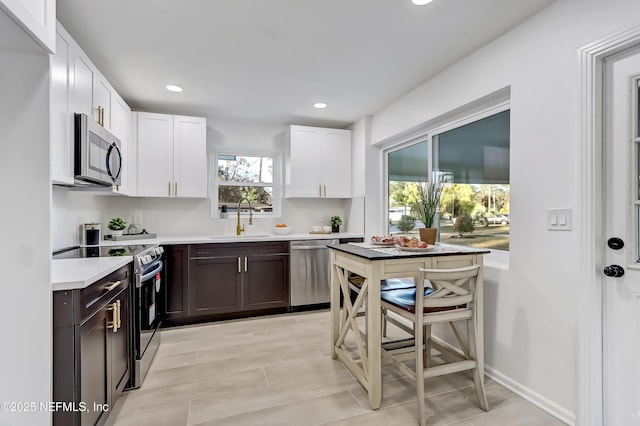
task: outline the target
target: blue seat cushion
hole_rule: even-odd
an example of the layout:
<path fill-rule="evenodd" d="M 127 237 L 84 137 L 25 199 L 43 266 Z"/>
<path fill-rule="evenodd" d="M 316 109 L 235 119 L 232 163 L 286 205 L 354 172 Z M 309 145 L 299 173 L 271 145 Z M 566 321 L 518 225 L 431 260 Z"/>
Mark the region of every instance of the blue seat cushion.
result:
<path fill-rule="evenodd" d="M 380 291 L 387 291 L 403 289 L 415 289 L 415 284 L 413 279 L 407 278 L 390 278 L 381 281 L 381 286 Z"/>
<path fill-rule="evenodd" d="M 380 291 L 386 291 L 400 289 L 406 289 L 415 288 L 415 284 L 411 278 L 389 278 L 381 281 Z M 349 277 L 349 282 L 357 287 L 361 287 L 364 282 L 364 277 L 357 275 L 353 275 Z"/>
<path fill-rule="evenodd" d="M 381 299 L 399 308 L 412 313 L 415 313 L 415 306 L 416 290 L 415 287 L 412 289 L 403 289 L 387 291 L 381 293 Z M 456 308 L 450 307 L 445 308 L 425 308 L 425 312 L 429 312 L 443 310 L 450 310 Z M 434 288 L 426 287 L 424 291 L 424 297 L 434 292 Z"/>

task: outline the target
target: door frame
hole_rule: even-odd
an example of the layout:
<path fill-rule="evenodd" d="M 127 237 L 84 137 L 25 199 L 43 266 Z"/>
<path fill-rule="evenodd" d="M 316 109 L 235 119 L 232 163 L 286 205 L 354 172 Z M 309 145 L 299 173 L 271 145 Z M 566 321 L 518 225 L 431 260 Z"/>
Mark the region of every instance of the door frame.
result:
<path fill-rule="evenodd" d="M 579 240 L 581 249 L 579 282 L 583 283 L 580 289 L 580 301 L 577 321 L 578 325 L 577 402 L 576 425 L 604 425 L 603 336 L 603 276 L 601 272 L 604 266 L 604 217 L 602 204 L 604 184 L 604 173 L 601 155 L 604 147 L 603 124 L 604 100 L 603 93 L 604 59 L 640 43 L 640 26 L 635 26 L 609 35 L 579 49 L 580 87 L 580 130 L 577 190 L 580 195 L 581 221 Z"/>

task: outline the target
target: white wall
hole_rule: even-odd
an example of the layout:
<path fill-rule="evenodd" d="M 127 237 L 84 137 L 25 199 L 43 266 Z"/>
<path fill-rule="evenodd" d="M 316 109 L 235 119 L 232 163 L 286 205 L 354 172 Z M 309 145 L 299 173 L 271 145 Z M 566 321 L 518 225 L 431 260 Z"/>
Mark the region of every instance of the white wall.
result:
<path fill-rule="evenodd" d="M 579 237 L 576 232 L 582 219 L 577 191 L 576 164 L 580 151 L 579 126 L 579 76 L 578 49 L 614 31 L 640 24 L 640 3 L 636 0 L 559 0 L 540 13 L 427 82 L 373 116 L 371 143 L 385 145 L 406 131 L 438 118 L 457 108 L 505 87 L 511 87 L 511 215 L 513 219 L 508 269 L 486 267 L 485 339 L 487 364 L 493 371 L 548 408 L 571 421 L 576 407 L 576 332 L 577 310 L 575 304 L 582 285 L 574 279 L 578 268 Z M 573 232 L 546 231 L 546 208 L 569 207 L 573 209 Z M 382 180 L 379 166 L 376 181 Z"/>
<path fill-rule="evenodd" d="M 2 205 L 0 209 L 0 221 L 3 225 L 0 259 L 2 306 L 0 315 L 0 401 L 45 403 L 51 400 L 52 390 L 52 297 L 50 279 L 51 250 L 50 241 L 50 207 L 51 203 L 49 165 L 49 57 L 43 53 L 26 53 L 14 48 L 25 44 L 25 40 L 19 35 L 4 36 L 8 27 L 16 25 L 0 10 L 0 31 L 3 35 L 2 46 L 16 42 L 12 50 L 0 47 L 0 178 L 2 182 Z M 50 425 L 50 413 L 38 410 L 33 412 L 0 412 L 0 425 Z"/>
<path fill-rule="evenodd" d="M 53 187 L 53 248 L 58 249 L 79 243 L 80 224 L 95 221 L 102 223 L 103 232 L 107 232 L 106 225 L 111 217 L 121 216 L 130 224 L 134 214 L 142 214 L 142 225 L 148 232 L 163 236 L 219 235 L 235 233 L 236 218 L 222 219 L 211 219 L 210 199 L 149 198 L 102 195 L 75 191 L 62 187 Z M 362 232 L 362 201 L 323 199 L 283 199 L 282 204 L 282 214 L 280 218 L 268 219 L 254 218 L 255 225 L 246 228 L 248 233 L 271 233 L 274 225 L 283 221 L 292 227 L 294 233 L 304 233 L 310 231 L 312 225 L 328 225 L 331 216 L 337 215 L 345 219 L 341 231 Z M 207 118 L 207 144 L 209 150 L 260 150 L 283 154 L 287 126 L 228 119 Z M 350 219 L 350 214 L 354 214 L 354 224 Z M 243 217 L 241 221 L 246 222 L 247 218 Z"/>

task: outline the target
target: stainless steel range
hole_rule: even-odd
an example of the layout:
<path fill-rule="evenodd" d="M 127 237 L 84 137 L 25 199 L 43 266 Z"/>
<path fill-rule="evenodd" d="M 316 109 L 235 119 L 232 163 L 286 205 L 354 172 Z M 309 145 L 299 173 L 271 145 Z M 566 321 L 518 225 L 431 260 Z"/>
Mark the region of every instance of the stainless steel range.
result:
<path fill-rule="evenodd" d="M 163 248 L 157 244 L 129 245 L 86 247 L 73 247 L 53 253 L 53 259 L 123 256 L 133 256 L 133 273 L 135 286 L 131 286 L 132 296 L 132 334 L 131 338 L 132 358 L 132 371 L 130 384 L 127 389 L 140 387 L 146 376 L 160 343 L 160 334 L 159 329 L 163 315 L 161 296 L 165 291 L 162 287 L 164 272 L 164 265 Z"/>

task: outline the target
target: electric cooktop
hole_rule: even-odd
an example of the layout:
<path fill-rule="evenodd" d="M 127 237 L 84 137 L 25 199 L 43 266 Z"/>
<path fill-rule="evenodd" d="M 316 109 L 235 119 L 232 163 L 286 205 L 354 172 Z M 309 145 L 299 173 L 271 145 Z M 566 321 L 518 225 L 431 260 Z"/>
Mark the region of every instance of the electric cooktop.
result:
<path fill-rule="evenodd" d="M 78 258 L 101 257 L 128 256 L 134 256 L 154 245 L 150 244 L 148 245 L 133 245 L 111 246 L 81 247 L 79 246 L 67 248 L 53 252 L 53 259 L 67 259 Z"/>

